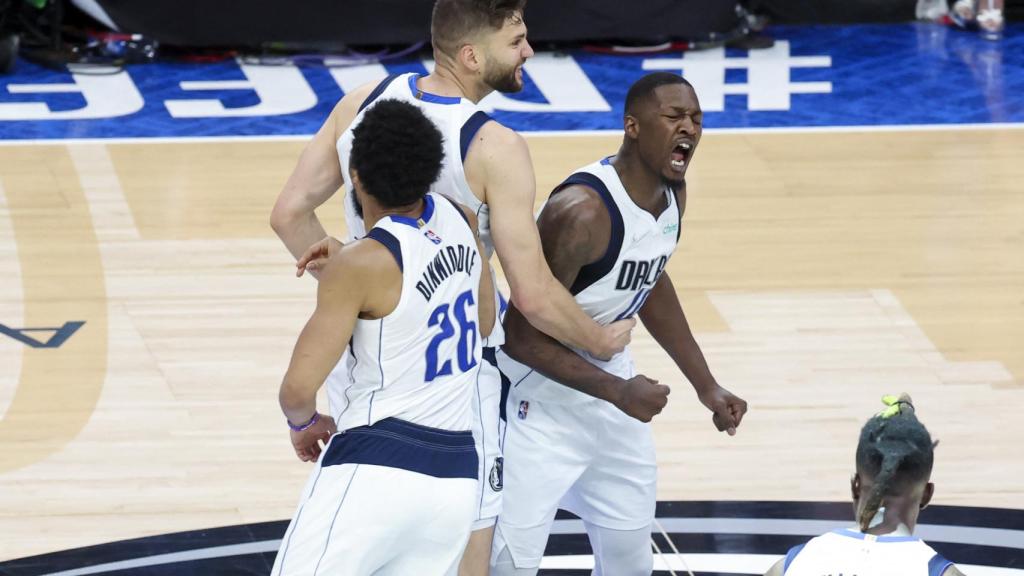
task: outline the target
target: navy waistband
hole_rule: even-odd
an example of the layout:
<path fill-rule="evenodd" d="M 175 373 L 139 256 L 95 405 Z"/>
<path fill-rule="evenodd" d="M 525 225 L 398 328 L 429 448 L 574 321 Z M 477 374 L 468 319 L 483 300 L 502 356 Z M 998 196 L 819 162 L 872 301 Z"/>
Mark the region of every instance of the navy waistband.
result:
<path fill-rule="evenodd" d="M 323 458 L 322 467 L 346 464 L 368 464 L 403 469 L 440 478 L 461 478 L 478 479 L 478 457 L 471 431 L 451 431 L 432 428 L 389 417 L 370 426 L 363 426 L 347 430 L 334 437 Z"/>

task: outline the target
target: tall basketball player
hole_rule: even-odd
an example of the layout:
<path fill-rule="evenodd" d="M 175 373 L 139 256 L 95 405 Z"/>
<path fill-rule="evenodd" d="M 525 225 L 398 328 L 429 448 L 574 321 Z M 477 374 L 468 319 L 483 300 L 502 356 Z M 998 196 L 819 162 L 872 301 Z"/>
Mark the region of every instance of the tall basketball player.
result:
<path fill-rule="evenodd" d="M 443 151 L 441 134 L 418 108 L 400 101 L 384 100 L 370 110 L 353 132 L 349 165 L 355 207 L 369 229 L 364 239 L 347 243 L 322 270 L 315 312 L 300 335 L 280 391 L 280 404 L 292 430 L 292 441 L 299 458 L 318 462 L 284 538 L 271 574 L 423 575 L 443 576 L 456 569 L 476 517 L 478 459 L 472 435 L 472 392 L 482 360 L 482 343 L 495 322 L 493 286 L 472 213 L 443 196 L 427 192 L 440 173 Z M 343 392 L 348 401 L 335 426 L 331 418 L 316 411 L 316 392 L 349 346 L 354 359 L 351 382 Z M 318 444 L 330 436 L 322 453 Z"/>
<path fill-rule="evenodd" d="M 534 329 L 513 304 L 506 319 L 507 340 L 499 356 L 499 366 L 508 379 L 507 424 L 503 447 L 507 461 L 504 509 L 495 532 L 492 576 L 536 575 L 557 508 L 569 509 L 583 519 L 595 554 L 595 575 L 616 576 L 650 575 L 652 568 L 650 537 L 656 502 L 656 459 L 649 421 L 666 405 L 669 388 L 638 374 L 627 349 L 607 362 L 569 348 Z M 720 386 L 713 377 L 690 330 L 672 282 L 664 268 L 676 248 L 686 197 L 685 175 L 700 140 L 702 113 L 692 86 L 677 74 L 655 73 L 641 78 L 629 90 L 625 104 L 624 139 L 618 154 L 580 169 L 554 191 L 537 219 L 545 255 L 554 275 L 570 290 L 579 305 L 602 325 L 638 316 L 693 386 L 700 401 L 711 411 L 718 429 L 734 434 L 746 410 L 746 403 Z"/>
<path fill-rule="evenodd" d="M 380 98 L 400 99 L 416 105 L 439 127 L 445 139 L 446 159 L 434 190 L 452 197 L 476 212 L 487 257 L 496 251 L 511 287 L 511 298 L 528 321 L 559 341 L 606 359 L 625 348 L 633 320 L 599 326 L 575 304 L 566 289 L 554 279 L 543 257 L 533 215 L 535 185 L 533 169 L 525 141 L 513 131 L 492 120 L 476 104 L 492 91 L 515 92 L 522 88 L 523 63 L 533 55 L 523 18 L 524 0 L 436 0 L 432 18 L 432 39 L 436 68 L 430 75 L 405 74 L 368 84 L 345 96 L 302 154 L 271 215 L 271 225 L 297 259 L 326 234 L 314 211 L 343 185 L 352 192 L 348 172 L 352 130 Z M 500 326 L 484 344 L 486 361 L 474 390 L 477 421 L 473 429 L 480 455 L 480 490 L 477 528 L 471 540 L 462 574 L 481 576 L 486 574 L 493 523 L 501 508 L 502 459 L 498 448 L 500 380 L 494 360 L 494 348 L 505 340 Z M 341 393 L 347 382 L 347 370 L 341 367 L 332 373 L 328 389 L 332 412 L 343 410 L 347 401 Z M 349 241 L 363 235 L 365 226 L 354 210 L 351 192 L 345 207 Z M 336 241 L 319 245 L 328 254 L 337 249 Z"/>
<path fill-rule="evenodd" d="M 765 576 L 818 576 L 822 574 L 854 574 L 868 576 L 963 576 L 959 569 L 918 538 L 912 536 L 920 512 L 931 500 L 934 490 L 930 477 L 934 459 L 934 444 L 928 431 L 916 417 L 911 398 L 907 395 L 884 398 L 888 407 L 865 424 L 861 431 L 856 454 L 856 472 L 850 484 L 857 524 L 854 528 L 835 530 L 791 549 L 788 554 L 767 572 Z"/>

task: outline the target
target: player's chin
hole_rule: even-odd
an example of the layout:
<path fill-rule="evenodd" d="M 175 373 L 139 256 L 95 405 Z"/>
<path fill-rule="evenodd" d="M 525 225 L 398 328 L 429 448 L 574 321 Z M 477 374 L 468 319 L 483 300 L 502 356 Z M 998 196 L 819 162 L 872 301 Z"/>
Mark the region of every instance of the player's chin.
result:
<path fill-rule="evenodd" d="M 675 167 L 670 164 L 663 169 L 662 174 L 663 179 L 668 183 L 674 185 L 682 185 L 685 181 L 685 175 L 686 171 L 685 167 L 681 169 Z"/>

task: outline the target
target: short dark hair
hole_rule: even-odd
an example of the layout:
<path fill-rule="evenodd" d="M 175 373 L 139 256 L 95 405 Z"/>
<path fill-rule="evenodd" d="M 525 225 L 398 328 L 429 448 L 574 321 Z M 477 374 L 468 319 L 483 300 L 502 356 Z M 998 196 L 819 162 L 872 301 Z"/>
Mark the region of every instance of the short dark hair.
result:
<path fill-rule="evenodd" d="M 350 155 L 350 166 L 357 174 L 365 192 L 373 197 L 384 207 L 406 206 L 424 197 L 439 176 L 444 155 L 442 134 L 420 109 L 410 103 L 390 99 L 380 101 L 367 110 L 362 119 L 353 130 L 353 140 Z"/>
<path fill-rule="evenodd" d="M 517 14 L 522 14 L 527 0 L 437 0 L 433 8 L 431 27 L 432 43 L 435 49 L 453 58 L 459 47 L 467 42 L 476 34 L 483 30 L 499 31 L 507 20 Z"/>
<path fill-rule="evenodd" d="M 867 529 L 885 496 L 896 496 L 913 486 L 929 479 L 933 466 L 935 445 L 928 431 L 916 417 L 913 405 L 908 402 L 900 402 L 900 412 L 890 417 L 876 416 L 869 420 L 862 428 L 856 454 L 856 463 L 858 471 L 872 477 L 872 489 L 862 509 L 858 521 L 862 529 Z"/>
<path fill-rule="evenodd" d="M 673 73 L 661 71 L 650 73 L 642 77 L 631 86 L 627 94 L 625 102 L 624 114 L 629 115 L 634 114 L 635 107 L 642 101 L 646 99 L 660 86 L 678 84 L 683 84 L 692 88 L 691 83 L 681 76 Z"/>

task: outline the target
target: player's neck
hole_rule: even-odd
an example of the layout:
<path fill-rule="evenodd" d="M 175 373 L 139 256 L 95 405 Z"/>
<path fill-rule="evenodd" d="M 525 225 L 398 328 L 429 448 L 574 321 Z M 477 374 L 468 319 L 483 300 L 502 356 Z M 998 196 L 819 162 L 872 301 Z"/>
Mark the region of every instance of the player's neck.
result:
<path fill-rule="evenodd" d="M 908 536 L 912 534 L 916 524 L 916 516 L 908 513 L 907 503 L 898 501 L 887 501 L 879 509 L 865 533 L 879 536 L 885 535 Z"/>
<path fill-rule="evenodd" d="M 367 230 L 371 229 L 377 222 L 386 217 L 397 216 L 411 218 L 415 220 L 421 217 L 425 208 L 423 200 L 419 200 L 414 203 L 409 205 L 395 208 L 386 208 L 375 206 L 364 205 L 364 225 Z"/>
<path fill-rule="evenodd" d="M 656 216 L 662 212 L 665 207 L 665 193 L 666 185 L 664 179 L 647 168 L 638 155 L 634 153 L 626 147 L 622 147 L 619 152 L 610 162 L 615 170 L 627 193 L 636 205 Z"/>
<path fill-rule="evenodd" d="M 478 82 L 459 74 L 446 65 L 437 63 L 434 72 L 420 79 L 418 86 L 423 91 L 442 96 L 466 98 L 474 103 L 478 103 L 493 90 L 481 87 Z"/>

